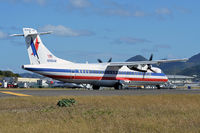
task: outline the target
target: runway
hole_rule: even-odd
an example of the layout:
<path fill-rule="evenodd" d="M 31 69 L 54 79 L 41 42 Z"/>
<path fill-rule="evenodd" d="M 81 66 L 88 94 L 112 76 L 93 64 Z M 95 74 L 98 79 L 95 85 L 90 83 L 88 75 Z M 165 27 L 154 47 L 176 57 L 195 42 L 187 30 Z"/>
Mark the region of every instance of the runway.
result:
<path fill-rule="evenodd" d="M 200 90 L 198 89 L 191 90 L 177 89 L 163 89 L 157 90 L 149 89 L 127 90 L 88 90 L 71 90 L 59 89 L 61 90 L 55 89 L 46 89 L 42 90 L 32 89 L 31 90 L 27 89 L 19 90 L 21 89 L 15 90 L 7 90 L 3 89 L 2 91 L 0 88 L 0 98 L 4 97 L 29 96 L 112 96 L 117 95 L 115 96 L 126 95 L 150 95 L 169 94 L 200 94 Z"/>

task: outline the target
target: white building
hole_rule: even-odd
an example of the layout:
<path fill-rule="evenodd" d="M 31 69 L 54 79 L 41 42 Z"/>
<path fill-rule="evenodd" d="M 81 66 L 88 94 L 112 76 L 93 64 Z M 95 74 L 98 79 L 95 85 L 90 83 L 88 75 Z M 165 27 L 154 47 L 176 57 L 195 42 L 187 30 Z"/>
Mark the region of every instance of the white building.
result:
<path fill-rule="evenodd" d="M 41 79 L 39 78 L 29 78 L 17 77 L 16 76 L 15 81 L 18 85 L 18 87 L 22 88 L 37 87 L 37 81 Z"/>

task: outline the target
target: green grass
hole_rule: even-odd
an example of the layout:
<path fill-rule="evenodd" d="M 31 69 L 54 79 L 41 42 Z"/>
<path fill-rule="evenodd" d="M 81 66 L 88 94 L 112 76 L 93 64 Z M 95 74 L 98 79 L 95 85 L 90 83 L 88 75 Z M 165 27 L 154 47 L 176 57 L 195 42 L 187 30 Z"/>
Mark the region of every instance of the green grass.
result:
<path fill-rule="evenodd" d="M 200 95 L 148 95 L 146 96 L 78 96 L 56 97 L 25 97 L 3 98 L 0 99 L 0 133 L 20 132 L 21 133 L 56 133 L 54 132 L 63 133 L 73 132 L 78 133 L 92 133 L 96 132 L 105 133 L 105 132 L 112 133 L 133 133 L 156 132 L 177 133 L 200 132 Z M 78 102 L 72 107 L 56 107 L 57 101 L 63 98 L 73 98 Z"/>

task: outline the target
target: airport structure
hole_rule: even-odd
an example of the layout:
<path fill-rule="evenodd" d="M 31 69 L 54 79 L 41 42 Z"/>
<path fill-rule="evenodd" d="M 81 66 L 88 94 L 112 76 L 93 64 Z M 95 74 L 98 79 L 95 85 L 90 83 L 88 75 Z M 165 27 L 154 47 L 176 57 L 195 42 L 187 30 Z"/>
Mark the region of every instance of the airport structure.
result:
<path fill-rule="evenodd" d="M 178 86 L 184 86 L 186 84 L 192 84 L 193 83 L 193 79 L 196 78 L 191 76 L 177 75 L 167 75 L 168 79 L 170 83 Z"/>
<path fill-rule="evenodd" d="M 24 88 L 35 87 L 37 86 L 37 81 L 41 79 L 37 78 L 28 78 L 16 77 L 15 80 L 16 83 L 18 83 L 18 87 L 20 88 Z"/>
<path fill-rule="evenodd" d="M 47 80 L 38 78 L 31 78 L 15 77 L 2 77 L 1 82 L 2 83 L 1 87 L 4 88 L 27 88 L 34 87 L 32 88 L 39 87 L 48 87 Z"/>

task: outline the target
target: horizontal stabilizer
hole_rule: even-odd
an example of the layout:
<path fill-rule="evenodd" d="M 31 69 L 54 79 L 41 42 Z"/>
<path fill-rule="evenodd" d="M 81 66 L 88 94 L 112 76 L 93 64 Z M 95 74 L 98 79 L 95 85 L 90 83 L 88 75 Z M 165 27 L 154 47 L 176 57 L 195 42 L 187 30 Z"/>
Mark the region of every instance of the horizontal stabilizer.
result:
<path fill-rule="evenodd" d="M 10 35 L 11 37 L 16 36 L 24 36 L 24 34 L 14 34 Z"/>
<path fill-rule="evenodd" d="M 34 33 L 27 34 L 26 36 L 31 35 L 42 35 L 54 33 L 51 31 L 46 32 Z M 10 35 L 11 37 L 16 36 L 24 36 L 24 34 L 14 34 Z"/>

